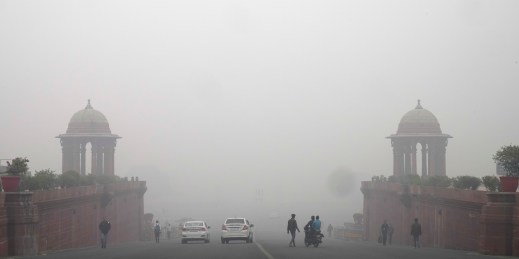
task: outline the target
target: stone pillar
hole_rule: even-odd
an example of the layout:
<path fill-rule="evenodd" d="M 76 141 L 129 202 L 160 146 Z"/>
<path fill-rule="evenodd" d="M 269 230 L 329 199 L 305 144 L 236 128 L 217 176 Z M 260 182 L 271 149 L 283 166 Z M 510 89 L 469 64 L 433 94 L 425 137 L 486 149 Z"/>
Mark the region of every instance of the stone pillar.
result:
<path fill-rule="evenodd" d="M 97 153 L 96 158 L 97 156 L 97 168 L 96 170 L 98 174 L 104 174 L 104 170 L 103 172 L 104 166 L 104 146 L 101 144 L 100 144 L 97 149 Z"/>
<path fill-rule="evenodd" d="M 512 255 L 513 251 L 513 234 L 514 228 L 513 217 L 516 193 L 487 193 L 488 200 L 487 204 L 482 207 L 480 222 L 481 222 L 480 241 L 479 248 L 481 253 L 485 254 L 500 255 Z"/>
<path fill-rule="evenodd" d="M 429 144 L 428 147 L 428 160 L 427 158 L 428 166 L 428 175 L 430 176 L 437 175 L 436 168 L 437 161 L 436 156 L 436 145 L 432 144 L 434 145 Z"/>
<path fill-rule="evenodd" d="M 98 144 L 95 142 L 91 142 L 91 174 L 98 174 L 97 167 L 97 154 Z"/>
<path fill-rule="evenodd" d="M 412 173 L 411 166 L 412 161 L 411 158 L 411 148 L 409 144 L 408 143 L 405 147 L 405 175 L 408 175 Z"/>
<path fill-rule="evenodd" d="M 74 170 L 76 172 L 80 173 L 80 143 L 74 140 L 72 146 L 72 159 L 73 163 L 72 170 Z"/>
<path fill-rule="evenodd" d="M 414 143 L 411 147 L 412 164 L 412 174 L 417 174 L 417 161 L 416 157 L 417 153 L 416 147 L 416 143 Z"/>
<path fill-rule="evenodd" d="M 423 142 L 421 143 L 422 149 L 422 177 L 424 177 L 428 175 L 427 168 L 427 147 L 425 143 Z"/>
<path fill-rule="evenodd" d="M 81 146 L 80 153 L 81 160 L 80 175 L 85 175 L 86 173 L 86 144 L 88 144 L 84 142 L 80 144 L 82 145 Z"/>
<path fill-rule="evenodd" d="M 445 142 L 440 146 L 439 147 L 438 154 L 438 158 L 437 175 L 446 175 L 446 139 Z"/>
<path fill-rule="evenodd" d="M 114 155 L 115 149 L 113 145 L 106 145 L 104 149 L 104 174 L 110 175 L 114 175 Z"/>
<path fill-rule="evenodd" d="M 12 256 L 29 256 L 38 254 L 38 242 L 39 234 L 37 225 L 39 221 L 38 210 L 36 206 L 32 202 L 32 192 L 19 192 L 15 193 L 5 193 L 5 204 L 8 224 L 7 225 L 8 247 L 8 254 Z"/>
<path fill-rule="evenodd" d="M 62 151 L 62 173 L 68 171 L 73 170 L 73 146 L 70 140 L 68 139 L 61 139 Z"/>
<path fill-rule="evenodd" d="M 393 174 L 394 175 L 396 176 L 401 175 L 404 173 L 403 167 L 404 157 L 402 144 L 396 141 L 393 141 L 393 153 L 394 157 Z"/>

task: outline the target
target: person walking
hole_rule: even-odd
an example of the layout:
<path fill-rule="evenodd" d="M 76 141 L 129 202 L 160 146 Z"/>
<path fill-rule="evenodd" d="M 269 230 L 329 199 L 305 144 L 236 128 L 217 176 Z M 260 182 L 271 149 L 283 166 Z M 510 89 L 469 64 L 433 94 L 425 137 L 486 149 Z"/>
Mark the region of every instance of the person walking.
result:
<path fill-rule="evenodd" d="M 330 238 L 332 235 L 333 228 L 331 224 L 330 223 L 327 229 L 327 231 L 329 235 Z"/>
<path fill-rule="evenodd" d="M 160 241 L 161 227 L 158 220 L 157 220 L 154 226 L 154 230 L 155 238 L 156 243 L 159 243 Z"/>
<path fill-rule="evenodd" d="M 392 237 L 394 230 L 394 226 L 393 228 L 392 224 L 388 224 L 389 228 L 388 229 L 388 244 L 391 245 L 392 243 Z"/>
<path fill-rule="evenodd" d="M 419 223 L 417 218 L 415 218 L 414 222 L 411 227 L 411 234 L 413 237 L 414 243 L 414 247 L 416 248 L 420 248 L 420 237 L 422 233 L 421 230 L 421 224 Z"/>
<path fill-rule="evenodd" d="M 290 231 L 291 236 L 291 240 L 289 244 L 289 247 L 295 247 L 295 238 L 296 234 L 295 231 L 297 230 L 299 233 L 300 231 L 297 225 L 297 221 L 295 219 L 296 214 L 291 214 L 291 219 L 288 220 L 287 231 L 287 235 Z"/>
<path fill-rule="evenodd" d="M 172 229 L 170 224 L 168 222 L 168 225 L 166 227 L 167 239 L 170 240 L 171 236 L 171 231 Z"/>
<path fill-rule="evenodd" d="M 384 220 L 384 222 L 381 226 L 380 232 L 382 237 L 382 242 L 384 246 L 386 245 L 388 232 L 389 228 L 389 225 L 388 225 L 386 220 Z"/>
<path fill-rule="evenodd" d="M 106 248 L 107 242 L 107 235 L 111 228 L 111 225 L 109 221 L 105 218 L 103 218 L 99 225 L 99 229 L 101 233 L 101 246 L 102 248 Z"/>

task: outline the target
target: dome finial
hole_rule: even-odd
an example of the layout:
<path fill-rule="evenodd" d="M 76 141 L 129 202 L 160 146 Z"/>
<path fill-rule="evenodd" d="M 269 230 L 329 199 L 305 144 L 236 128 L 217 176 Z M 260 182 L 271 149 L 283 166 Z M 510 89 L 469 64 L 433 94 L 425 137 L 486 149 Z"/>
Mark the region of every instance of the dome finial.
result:
<path fill-rule="evenodd" d="M 88 99 L 88 103 L 85 109 L 93 109 L 92 105 L 91 107 L 90 99 Z"/>
<path fill-rule="evenodd" d="M 423 109 L 423 107 L 421 105 L 421 101 L 419 98 L 418 101 L 417 105 L 415 109 Z"/>

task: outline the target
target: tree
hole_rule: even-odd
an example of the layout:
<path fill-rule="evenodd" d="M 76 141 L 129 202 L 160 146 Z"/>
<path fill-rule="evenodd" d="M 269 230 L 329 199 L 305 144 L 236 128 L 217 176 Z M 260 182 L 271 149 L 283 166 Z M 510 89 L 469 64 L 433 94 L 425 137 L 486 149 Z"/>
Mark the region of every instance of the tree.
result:
<path fill-rule="evenodd" d="M 495 192 L 499 190 L 499 179 L 495 176 L 485 176 L 483 177 L 482 178 L 482 182 L 485 187 L 488 191 Z"/>
<path fill-rule="evenodd" d="M 512 176 L 519 177 L 519 146 L 515 145 L 507 145 L 509 146 L 504 146 L 499 150 L 497 151 L 493 157 L 494 161 L 503 167 L 507 174 L 507 176 Z"/>
<path fill-rule="evenodd" d="M 452 183 L 454 188 L 463 189 L 477 190 L 479 186 L 480 186 L 482 182 L 480 178 L 472 176 L 458 176 L 452 179 Z"/>
<path fill-rule="evenodd" d="M 10 175 L 25 175 L 28 171 L 29 168 L 28 165 L 29 160 L 25 157 L 24 158 L 20 157 L 18 157 L 12 160 L 11 164 L 8 164 L 8 168 L 7 173 Z"/>
<path fill-rule="evenodd" d="M 422 183 L 427 186 L 442 187 L 446 188 L 451 186 L 452 180 L 447 176 L 439 175 L 441 176 L 434 175 L 432 176 L 424 177 Z"/>
<path fill-rule="evenodd" d="M 80 175 L 78 172 L 70 170 L 63 173 L 60 177 L 61 186 L 66 187 L 80 186 Z"/>

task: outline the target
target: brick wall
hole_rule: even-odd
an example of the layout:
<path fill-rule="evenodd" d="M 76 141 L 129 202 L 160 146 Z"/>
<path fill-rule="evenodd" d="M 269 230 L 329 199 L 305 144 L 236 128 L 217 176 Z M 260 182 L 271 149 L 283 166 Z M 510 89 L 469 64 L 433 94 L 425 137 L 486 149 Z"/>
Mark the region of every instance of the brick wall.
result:
<path fill-rule="evenodd" d="M 381 225 L 385 219 L 394 226 L 393 244 L 412 245 L 412 238 L 410 234 L 410 227 L 416 217 L 422 225 L 422 245 L 433 247 L 479 251 L 479 247 L 481 212 L 482 207 L 487 203 L 487 192 L 421 186 L 405 185 L 383 182 L 362 182 L 361 189 L 364 195 L 365 238 L 374 241 L 378 238 Z"/>
<path fill-rule="evenodd" d="M 87 186 L 45 191 L 35 191 L 33 195 L 33 203 L 37 206 L 39 214 L 39 221 L 38 225 L 39 233 L 38 243 L 39 253 L 51 250 L 59 250 L 98 245 L 100 239 L 98 225 L 104 216 L 111 222 L 112 227 L 108 237 L 108 245 L 121 242 L 141 240 L 143 221 L 143 197 L 146 187 L 146 182 L 124 182 L 110 185 L 103 185 Z"/>

